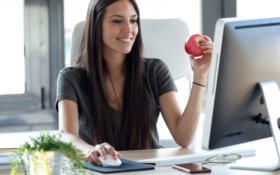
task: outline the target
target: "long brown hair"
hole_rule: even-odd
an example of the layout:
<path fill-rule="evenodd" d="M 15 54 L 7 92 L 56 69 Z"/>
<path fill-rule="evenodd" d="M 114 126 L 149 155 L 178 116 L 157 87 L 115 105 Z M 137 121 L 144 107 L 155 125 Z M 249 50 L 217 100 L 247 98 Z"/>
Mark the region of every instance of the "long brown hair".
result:
<path fill-rule="evenodd" d="M 140 24 L 140 15 L 138 7 L 134 0 L 130 0 L 134 7 L 138 15 L 138 34 L 131 51 L 126 57 L 125 62 L 125 78 L 123 102 L 123 110 L 122 125 L 118 127 L 114 114 L 106 99 L 104 91 L 104 82 L 107 72 L 106 64 L 102 56 L 103 41 L 102 38 L 102 23 L 106 7 L 119 0 L 91 0 L 88 10 L 85 27 L 82 37 L 80 48 L 74 65 L 84 66 L 87 72 L 90 100 L 92 107 L 93 116 L 87 117 L 87 126 L 93 129 L 94 139 L 94 143 L 97 144 L 104 142 L 111 144 L 118 150 L 135 149 L 144 149 L 151 148 L 152 142 L 151 128 L 152 118 L 148 116 L 148 102 L 144 87 L 145 81 L 144 65 L 145 61 L 142 55 L 143 48 Z"/>

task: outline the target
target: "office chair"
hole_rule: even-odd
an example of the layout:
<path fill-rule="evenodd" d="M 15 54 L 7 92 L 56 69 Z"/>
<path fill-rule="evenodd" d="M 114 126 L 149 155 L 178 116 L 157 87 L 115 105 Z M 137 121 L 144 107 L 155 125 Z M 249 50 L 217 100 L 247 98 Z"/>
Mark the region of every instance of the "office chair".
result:
<path fill-rule="evenodd" d="M 144 50 L 143 55 L 147 58 L 158 58 L 164 61 L 167 65 L 175 82 L 179 79 L 185 78 L 184 81 L 186 81 L 188 87 L 185 89 L 182 89 L 182 91 L 191 90 L 191 85 L 192 73 L 189 61 L 189 58 L 184 49 L 184 44 L 186 39 L 189 34 L 189 30 L 185 22 L 179 19 L 141 19 L 141 27 L 143 40 Z M 71 56 L 70 60 L 71 66 L 73 63 L 78 51 L 82 36 L 82 34 L 85 23 L 84 20 L 76 25 L 73 31 L 71 45 Z M 166 143 L 160 143 L 165 147 L 175 147 L 177 146 L 173 140 L 173 142 L 167 141 L 163 141 Z M 181 91 L 177 84 L 178 90 L 177 94 Z"/>

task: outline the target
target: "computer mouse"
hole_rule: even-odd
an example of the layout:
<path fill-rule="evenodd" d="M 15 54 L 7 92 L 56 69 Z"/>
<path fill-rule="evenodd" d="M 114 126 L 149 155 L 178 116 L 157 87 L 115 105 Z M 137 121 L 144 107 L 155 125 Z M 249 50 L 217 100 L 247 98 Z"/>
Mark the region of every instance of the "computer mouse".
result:
<path fill-rule="evenodd" d="M 103 167 L 117 167 L 121 166 L 122 163 L 120 159 L 114 160 L 112 156 L 110 155 L 106 155 L 106 159 L 105 160 L 102 156 L 98 157 Z"/>

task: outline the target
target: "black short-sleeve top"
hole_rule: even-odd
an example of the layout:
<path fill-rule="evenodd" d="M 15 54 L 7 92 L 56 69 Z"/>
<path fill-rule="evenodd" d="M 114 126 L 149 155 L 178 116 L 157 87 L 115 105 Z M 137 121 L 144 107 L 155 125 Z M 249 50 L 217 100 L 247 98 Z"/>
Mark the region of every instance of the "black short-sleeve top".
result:
<path fill-rule="evenodd" d="M 88 143 L 88 144 L 95 145 L 92 133 L 92 129 L 88 128 L 85 120 L 88 116 L 92 116 L 90 108 L 91 108 L 88 91 L 86 90 L 86 86 L 87 76 L 86 71 L 84 67 L 67 67 L 60 71 L 58 76 L 57 85 L 56 108 L 58 112 L 58 101 L 65 99 L 74 101 L 78 105 L 79 123 L 79 137 Z M 152 117 L 156 117 L 153 121 L 157 121 L 160 112 L 159 99 L 160 96 L 168 92 L 177 91 L 177 89 L 173 79 L 166 65 L 162 60 L 158 59 L 145 59 L 145 77 L 147 80 L 144 87 L 148 97 L 149 103 L 148 112 Z M 158 134 L 156 124 L 155 122 L 151 127 L 153 143 L 151 148 L 158 148 L 160 147 Z M 113 111 L 117 118 L 117 121 L 121 122 L 120 118 L 123 116 L 117 111 Z"/>

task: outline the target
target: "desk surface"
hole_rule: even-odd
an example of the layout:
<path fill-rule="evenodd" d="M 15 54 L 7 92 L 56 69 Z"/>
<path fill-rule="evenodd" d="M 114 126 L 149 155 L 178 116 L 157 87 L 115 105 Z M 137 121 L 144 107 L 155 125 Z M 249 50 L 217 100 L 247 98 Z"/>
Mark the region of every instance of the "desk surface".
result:
<path fill-rule="evenodd" d="M 141 160 L 143 159 L 160 158 L 172 156 L 176 156 L 190 154 L 194 154 L 201 151 L 200 149 L 178 148 L 166 148 L 162 149 L 141 150 L 127 151 L 120 151 L 122 158 L 135 161 Z M 207 174 L 218 175 L 222 175 L 226 174 L 235 175 L 245 174 L 268 175 L 280 174 L 280 170 L 276 171 L 260 171 L 244 170 L 232 169 L 228 168 L 226 164 L 207 164 L 206 167 L 212 168 L 212 172 Z M 272 138 L 268 138 L 266 139 L 259 140 L 252 142 L 244 144 L 246 148 L 256 149 L 256 153 L 258 157 L 269 154 L 263 150 L 268 150 L 273 154 L 275 150 L 274 142 Z M 122 174 L 126 175 L 135 174 L 143 174 L 147 175 L 152 174 L 174 175 L 187 174 L 180 171 L 172 168 L 171 166 L 167 166 L 161 167 L 156 166 L 154 170 L 137 171 L 133 172 L 119 173 L 112 173 L 115 174 Z M 34 136 L 39 133 L 26 133 L 0 134 L 0 138 L 2 141 L 7 139 L 12 140 L 16 140 L 20 142 L 24 141 L 30 136 Z M 0 142 L 1 148 L 7 148 L 4 142 Z M 9 174 L 9 172 L 0 172 L 0 175 Z M 11 142 L 8 146 L 10 147 L 17 144 L 19 143 L 14 143 L 10 146 Z M 96 175 L 101 175 L 102 173 L 93 172 Z M 5 150 L 0 148 L 0 153 Z M 242 158 L 245 159 L 249 159 L 253 157 L 248 158 Z M 208 173 L 203 173 L 205 175 Z M 4 149 L 8 151 L 10 150 Z"/>
<path fill-rule="evenodd" d="M 195 152 L 191 149 L 183 148 L 166 148 L 164 149 L 147 150 L 127 151 L 121 151 L 122 157 L 126 159 L 137 161 L 137 160 L 155 158 L 165 157 L 172 156 L 188 154 Z M 218 175 L 226 175 L 224 174 L 237 175 L 244 174 L 269 175 L 280 174 L 280 170 L 276 171 L 260 171 L 244 170 L 232 169 L 228 168 L 226 164 L 209 164 L 205 166 L 208 167 L 212 169 L 212 173 L 202 173 L 200 174 L 207 175 L 205 174 Z M 139 174 L 152 175 L 157 174 L 168 175 L 172 174 L 173 175 L 182 175 L 187 173 L 182 172 L 171 167 L 172 166 L 158 167 L 156 166 L 154 170 L 149 170 L 132 172 L 118 173 L 113 173 L 119 175 L 121 174 L 126 175 L 130 174 L 134 174 L 138 175 Z M 97 175 L 101 175 L 103 173 L 94 173 Z"/>

